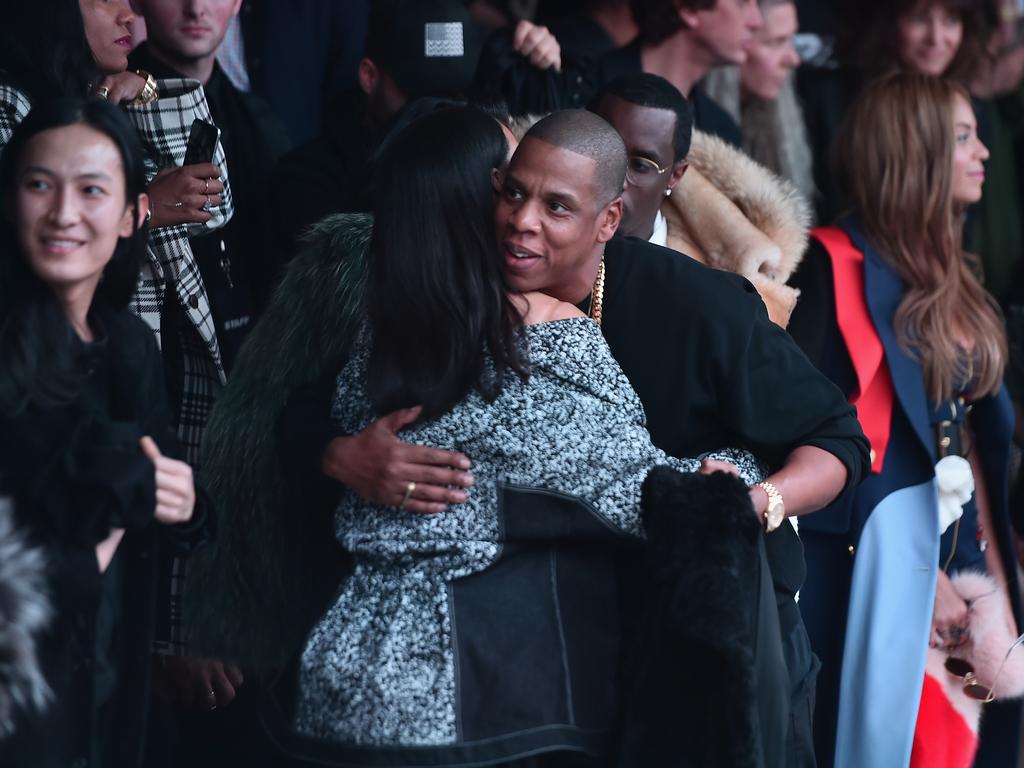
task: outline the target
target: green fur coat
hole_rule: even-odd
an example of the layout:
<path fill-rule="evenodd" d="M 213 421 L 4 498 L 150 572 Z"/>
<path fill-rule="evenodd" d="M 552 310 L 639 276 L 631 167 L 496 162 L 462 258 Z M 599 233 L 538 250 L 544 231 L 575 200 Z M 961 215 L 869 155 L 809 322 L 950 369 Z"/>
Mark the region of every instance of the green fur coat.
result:
<path fill-rule="evenodd" d="M 290 394 L 298 387 L 340 368 L 364 313 L 366 257 L 372 231 L 372 217 L 362 214 L 343 214 L 326 218 L 308 230 L 299 255 L 290 263 L 260 322 L 252 330 L 239 354 L 230 380 L 212 414 L 206 438 L 203 479 L 220 517 L 218 541 L 195 556 L 187 579 L 186 620 L 195 653 L 235 660 L 256 671 L 270 671 L 283 665 L 299 648 L 319 609 L 304 597 L 337 584 L 345 562 L 331 529 L 331 520 L 289 501 L 296 497 L 287 489 L 279 423 Z"/>

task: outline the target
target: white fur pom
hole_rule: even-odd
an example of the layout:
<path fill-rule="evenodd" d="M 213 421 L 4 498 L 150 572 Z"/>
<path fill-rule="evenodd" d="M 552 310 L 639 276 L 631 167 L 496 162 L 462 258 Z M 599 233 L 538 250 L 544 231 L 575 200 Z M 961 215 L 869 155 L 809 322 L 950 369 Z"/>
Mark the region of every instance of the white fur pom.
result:
<path fill-rule="evenodd" d="M 27 546 L 24 536 L 14 528 L 10 508 L 5 500 L 0 499 L 0 737 L 8 735 L 13 727 L 14 716 L 17 711 L 32 708 L 39 710 L 44 708 L 51 694 L 39 667 L 36 651 L 35 638 L 50 621 L 51 609 L 45 593 L 44 558 L 40 552 Z"/>
<path fill-rule="evenodd" d="M 974 491 L 975 485 L 970 463 L 960 456 L 945 456 L 934 466 L 939 499 L 938 518 L 939 533 L 942 534 L 963 515 L 963 505 L 969 501 Z"/>

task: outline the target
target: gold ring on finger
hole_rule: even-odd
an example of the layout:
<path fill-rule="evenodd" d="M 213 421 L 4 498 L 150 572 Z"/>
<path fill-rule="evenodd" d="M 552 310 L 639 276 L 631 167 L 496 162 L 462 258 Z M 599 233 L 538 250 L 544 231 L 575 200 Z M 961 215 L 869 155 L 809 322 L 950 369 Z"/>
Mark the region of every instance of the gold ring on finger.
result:
<path fill-rule="evenodd" d="M 207 178 L 205 179 L 204 194 L 209 194 L 209 188 L 210 180 L 211 179 Z"/>
<path fill-rule="evenodd" d="M 416 484 L 413 482 L 409 482 L 406 487 L 402 500 L 399 506 L 399 509 L 404 509 L 416 487 Z"/>

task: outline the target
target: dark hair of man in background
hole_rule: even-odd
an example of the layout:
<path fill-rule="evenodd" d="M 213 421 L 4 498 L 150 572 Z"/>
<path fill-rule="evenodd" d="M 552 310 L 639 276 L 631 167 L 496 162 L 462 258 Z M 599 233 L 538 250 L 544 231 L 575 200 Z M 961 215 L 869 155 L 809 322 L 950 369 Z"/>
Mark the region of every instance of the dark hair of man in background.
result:
<path fill-rule="evenodd" d="M 687 26 L 678 14 L 681 6 L 695 11 L 712 9 L 718 0 L 630 0 L 634 17 L 639 28 L 639 37 L 644 44 L 657 44 L 671 36 L 677 31 Z"/>
<path fill-rule="evenodd" d="M 674 160 L 677 163 L 685 159 L 689 151 L 693 130 L 693 115 L 689 103 L 677 88 L 663 78 L 645 73 L 624 77 L 605 86 L 592 101 L 588 108 L 594 112 L 604 97 L 613 96 L 637 106 L 671 111 L 677 116 L 673 138 Z"/>

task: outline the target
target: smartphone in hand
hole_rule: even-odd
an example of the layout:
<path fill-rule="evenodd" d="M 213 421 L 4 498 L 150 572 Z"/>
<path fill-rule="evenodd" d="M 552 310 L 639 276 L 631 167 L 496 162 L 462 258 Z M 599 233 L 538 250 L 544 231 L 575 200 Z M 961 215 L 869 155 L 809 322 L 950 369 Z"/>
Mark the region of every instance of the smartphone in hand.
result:
<path fill-rule="evenodd" d="M 192 124 L 184 159 L 183 165 L 188 165 L 212 163 L 215 150 L 220 137 L 220 130 L 214 125 L 200 119 L 195 119 Z"/>

